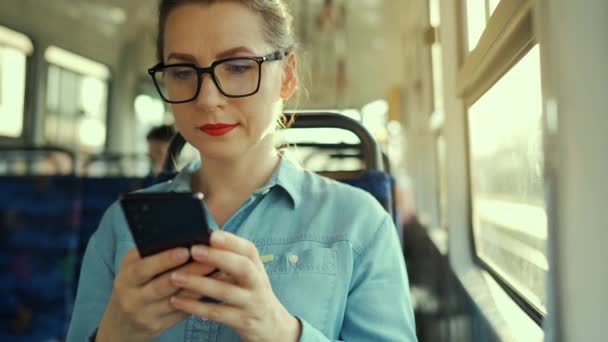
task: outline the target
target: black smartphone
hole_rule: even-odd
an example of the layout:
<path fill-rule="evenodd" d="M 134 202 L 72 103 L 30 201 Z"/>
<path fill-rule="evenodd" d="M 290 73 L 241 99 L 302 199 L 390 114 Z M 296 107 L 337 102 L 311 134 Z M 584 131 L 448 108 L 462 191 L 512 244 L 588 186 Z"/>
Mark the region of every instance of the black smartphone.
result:
<path fill-rule="evenodd" d="M 199 244 L 209 245 L 210 230 L 205 212 L 205 208 L 202 201 L 204 196 L 200 193 L 184 192 L 164 192 L 160 193 L 132 193 L 121 196 L 120 203 L 141 258 L 158 253 L 168 249 L 180 247 L 189 248 L 194 245 Z"/>

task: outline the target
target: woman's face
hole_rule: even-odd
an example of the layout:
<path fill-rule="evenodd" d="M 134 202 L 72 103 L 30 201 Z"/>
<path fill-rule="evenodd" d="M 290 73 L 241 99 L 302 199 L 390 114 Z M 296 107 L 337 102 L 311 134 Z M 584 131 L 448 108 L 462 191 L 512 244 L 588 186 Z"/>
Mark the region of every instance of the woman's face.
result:
<path fill-rule="evenodd" d="M 290 55 L 282 61 L 264 62 L 262 66 L 262 73 L 259 91 L 252 96 L 240 98 L 227 98 L 219 91 L 209 74 L 204 74 L 200 93 L 193 102 L 172 105 L 176 127 L 188 142 L 200 151 L 202 158 L 235 160 L 248 155 L 254 158 L 261 157 L 274 149 L 272 138 L 277 118 L 282 108 L 282 102 L 293 94 L 296 85 L 295 68 L 295 57 Z M 164 61 L 166 65 L 180 63 L 192 63 L 200 67 L 208 67 L 216 60 L 233 57 L 265 56 L 275 51 L 271 45 L 265 41 L 262 16 L 237 2 L 226 2 L 222 1 L 209 5 L 191 4 L 183 5 L 173 10 L 167 19 L 164 35 Z M 229 125 L 227 129 L 212 129 L 219 124 Z"/>

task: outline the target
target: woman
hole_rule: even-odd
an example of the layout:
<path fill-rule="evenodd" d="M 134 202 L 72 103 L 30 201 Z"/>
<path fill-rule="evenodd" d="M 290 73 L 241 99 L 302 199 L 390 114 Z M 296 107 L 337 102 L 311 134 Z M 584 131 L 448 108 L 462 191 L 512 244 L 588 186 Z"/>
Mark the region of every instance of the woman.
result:
<path fill-rule="evenodd" d="M 199 191 L 203 193 L 212 228 L 211 245 L 167 251 L 142 259 L 137 252 L 120 209 L 116 204 L 110 207 L 89 243 L 85 257 L 68 341 L 80 341 L 92 335 L 98 341 L 140 341 L 156 339 L 163 341 L 282 341 L 371 340 L 416 341 L 406 272 L 392 219 L 368 193 L 306 172 L 280 156 L 274 147 L 273 134 L 284 103 L 297 87 L 296 58 L 290 17 L 282 0 L 162 0 L 160 6 L 158 49 L 160 64 L 150 70 L 164 99 L 171 102 L 177 130 L 200 152 L 201 162 L 187 166 L 173 181 L 154 186 L 144 191 Z M 199 301 L 202 296 L 216 298 L 221 304 Z M 223 272 L 210 277 L 204 277 L 216 268 Z M 195 261 L 187 263 L 190 254 Z"/>

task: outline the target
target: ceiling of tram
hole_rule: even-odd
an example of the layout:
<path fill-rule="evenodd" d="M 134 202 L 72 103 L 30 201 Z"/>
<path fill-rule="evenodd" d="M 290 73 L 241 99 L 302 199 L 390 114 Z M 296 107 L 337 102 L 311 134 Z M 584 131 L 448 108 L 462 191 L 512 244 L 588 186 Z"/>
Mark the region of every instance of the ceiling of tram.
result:
<path fill-rule="evenodd" d="M 410 1 L 396 0 L 288 0 L 294 14 L 296 31 L 302 46 L 303 77 L 306 90 L 299 107 L 320 107 L 329 108 L 344 107 L 359 108 L 365 104 L 388 96 L 390 89 L 402 86 L 405 71 L 404 54 L 404 40 L 407 28 L 403 17 Z M 86 47 L 86 56 L 110 65 L 112 69 L 120 69 L 124 53 L 120 51 L 125 47 L 141 49 L 144 56 L 141 62 L 142 71 L 154 61 L 153 49 L 156 9 L 155 0 L 1 0 L 0 11 L 12 14 L 10 21 L 0 23 L 30 35 L 35 44 L 41 41 L 46 45 L 56 45 L 72 51 Z"/>

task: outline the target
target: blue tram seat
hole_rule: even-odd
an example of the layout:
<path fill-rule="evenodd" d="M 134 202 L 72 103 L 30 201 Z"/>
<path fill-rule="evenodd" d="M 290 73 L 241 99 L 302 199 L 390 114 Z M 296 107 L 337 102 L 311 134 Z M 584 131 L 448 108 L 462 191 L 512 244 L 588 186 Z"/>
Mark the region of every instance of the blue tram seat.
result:
<path fill-rule="evenodd" d="M 61 340 L 65 335 L 73 301 L 74 266 L 76 259 L 80 207 L 79 190 L 79 180 L 74 176 L 0 176 L 0 268 L 0 341 L 26 341 Z"/>
<path fill-rule="evenodd" d="M 378 144 L 368 131 L 358 122 L 341 114 L 324 112 L 309 112 L 305 113 L 285 113 L 285 122 L 293 122 L 290 128 L 337 128 L 349 131 L 356 135 L 360 139 L 360 144 L 353 145 L 349 144 L 335 144 L 305 143 L 309 148 L 318 146 L 322 149 L 328 149 L 343 148 L 347 150 L 360 149 L 360 155 L 366 166 L 365 170 L 351 171 L 339 171 L 317 172 L 322 175 L 362 189 L 372 194 L 391 215 L 396 222 L 395 204 L 393 198 L 393 188 L 394 180 L 384 167 L 388 166 L 387 159 L 384 160 Z M 164 172 L 161 176 L 162 180 L 170 179 L 175 172 L 175 167 L 172 161 L 177 159 L 186 142 L 181 135 L 177 134 L 172 141 L 169 147 L 169 153 L 164 165 Z M 398 232 L 401 239 L 402 235 L 400 228 Z M 304 145 L 296 142 L 295 146 Z"/>
<path fill-rule="evenodd" d="M 157 181 L 156 177 L 151 176 L 147 177 L 114 177 L 88 177 L 82 179 L 82 223 L 79 232 L 78 259 L 76 267 L 76 280 L 79 276 L 81 263 L 87 245 L 90 238 L 97 228 L 102 217 L 107 208 L 122 194 L 138 190 L 153 184 Z"/>

